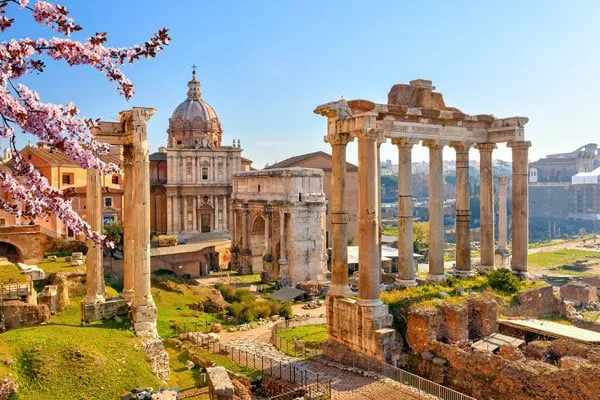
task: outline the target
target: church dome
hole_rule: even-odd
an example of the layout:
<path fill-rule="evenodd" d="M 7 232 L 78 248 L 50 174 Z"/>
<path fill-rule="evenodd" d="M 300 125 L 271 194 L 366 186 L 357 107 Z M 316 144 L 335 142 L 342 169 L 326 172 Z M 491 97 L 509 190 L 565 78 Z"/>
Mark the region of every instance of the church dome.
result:
<path fill-rule="evenodd" d="M 212 106 L 211 106 L 202 99 L 200 88 L 201 84 L 196 79 L 195 71 L 194 70 L 192 80 L 188 82 L 188 90 L 187 99 L 176 107 L 171 117 L 172 120 L 180 119 L 184 121 L 192 122 L 197 118 L 199 118 L 206 123 L 217 118 L 218 121 L 218 117 Z"/>

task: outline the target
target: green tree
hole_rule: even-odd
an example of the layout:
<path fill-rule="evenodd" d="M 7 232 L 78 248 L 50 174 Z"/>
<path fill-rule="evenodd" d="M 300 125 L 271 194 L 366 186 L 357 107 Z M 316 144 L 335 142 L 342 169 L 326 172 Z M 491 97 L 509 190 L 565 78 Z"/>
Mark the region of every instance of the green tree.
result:
<path fill-rule="evenodd" d="M 116 222 L 111 222 L 105 225 L 104 224 L 103 233 L 108 241 L 112 241 L 116 247 L 110 249 L 111 256 L 115 257 L 116 251 L 123 252 L 123 232 L 124 234 L 123 226 L 121 221 L 114 221 Z"/>
<path fill-rule="evenodd" d="M 423 253 L 428 249 L 429 243 L 429 222 L 413 222 L 413 248 L 415 252 L 419 253 Z"/>

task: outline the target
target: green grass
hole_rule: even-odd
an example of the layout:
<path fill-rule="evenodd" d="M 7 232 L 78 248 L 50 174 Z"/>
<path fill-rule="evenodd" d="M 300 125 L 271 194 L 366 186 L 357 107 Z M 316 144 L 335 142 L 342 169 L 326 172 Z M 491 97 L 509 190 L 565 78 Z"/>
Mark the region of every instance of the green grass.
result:
<path fill-rule="evenodd" d="M 594 322 L 599 322 L 600 320 L 600 311 L 584 311 L 582 314 L 585 320 L 591 321 Z"/>
<path fill-rule="evenodd" d="M 291 328 L 284 329 L 278 332 L 278 336 L 284 339 L 291 340 L 301 340 L 307 343 L 323 343 L 327 338 L 327 331 L 325 325 L 309 325 L 306 326 Z"/>
<path fill-rule="evenodd" d="M 567 240 L 563 239 L 553 239 L 555 240 L 543 241 L 529 243 L 528 248 L 531 249 L 544 247 L 556 245 L 561 244 L 567 242 Z"/>
<path fill-rule="evenodd" d="M 175 336 L 171 327 L 172 321 L 178 324 L 191 323 L 206 323 L 221 322 L 217 315 L 197 311 L 190 308 L 189 305 L 197 304 L 200 301 L 205 300 L 210 289 L 205 287 L 195 286 L 190 286 L 183 284 L 176 284 L 177 291 L 167 290 L 159 286 L 153 285 L 152 290 L 153 297 L 158 309 L 158 316 L 157 325 L 158 333 L 164 338 L 169 338 Z"/>
<path fill-rule="evenodd" d="M 65 257 L 58 257 L 57 261 L 53 262 L 45 260 L 37 264 L 39 268 L 46 272 L 46 274 L 54 273 L 59 272 L 69 272 L 83 270 L 86 268 L 85 264 L 80 266 L 71 266 L 69 262 L 65 261 Z"/>
<path fill-rule="evenodd" d="M 397 237 L 398 235 L 398 228 L 396 227 L 384 227 L 382 231 L 382 234 L 385 235 Z"/>
<path fill-rule="evenodd" d="M 528 255 L 528 264 L 531 269 L 551 268 L 553 272 L 568 275 L 587 275 L 588 266 L 575 266 L 574 264 L 576 260 L 583 259 L 587 259 L 596 261 L 600 261 L 600 252 L 587 250 L 566 249 L 547 252 L 540 252 Z"/>
<path fill-rule="evenodd" d="M 83 326 L 79 326 L 79 299 L 72 299 L 72 305 L 66 310 L 53 318 L 53 323 L 46 325 L 8 331 L 0 335 L 0 355 L 14 359 L 13 367 L 0 367 L 0 376 L 9 372 L 15 375 L 19 383 L 19 389 L 14 399 L 40 400 L 47 399 L 114 399 L 118 394 L 137 386 L 148 386 L 157 387 L 160 383 L 152 373 L 139 341 L 129 328 L 129 322 L 117 323 L 113 321 L 102 321 Z"/>
<path fill-rule="evenodd" d="M 226 284 L 235 283 L 252 283 L 261 284 L 261 278 L 260 274 L 240 274 L 236 272 L 232 272 L 228 275 L 223 276 L 223 275 L 220 276 L 222 283 Z"/>
<path fill-rule="evenodd" d="M 549 321 L 565 325 L 573 326 L 573 323 L 569 320 L 568 319 L 557 316 L 538 316 L 537 319 Z"/>
<path fill-rule="evenodd" d="M 0 282 L 5 283 L 11 280 L 15 281 L 24 282 L 28 280 L 27 276 L 21 273 L 20 269 L 14 264 L 8 262 L 3 265 L 0 265 Z"/>
<path fill-rule="evenodd" d="M 200 387 L 200 369 L 196 367 L 190 370 L 186 367 L 186 361 L 189 360 L 187 353 L 169 343 L 166 342 L 164 347 L 168 354 L 171 373 L 168 383 L 171 386 L 177 387 L 181 390 L 186 390 Z"/>

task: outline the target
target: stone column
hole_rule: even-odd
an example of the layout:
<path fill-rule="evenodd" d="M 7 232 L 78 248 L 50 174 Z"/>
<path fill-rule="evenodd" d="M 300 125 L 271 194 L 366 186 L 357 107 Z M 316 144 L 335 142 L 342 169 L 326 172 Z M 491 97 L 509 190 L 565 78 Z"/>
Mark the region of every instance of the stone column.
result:
<path fill-rule="evenodd" d="M 105 300 L 102 249 L 103 244 L 88 240 L 87 246 L 88 250 L 86 258 L 86 303 L 103 303 Z M 86 219 L 92 230 L 102 232 L 102 205 L 101 178 L 98 170 L 89 168 L 87 172 L 86 205 Z"/>
<path fill-rule="evenodd" d="M 134 296 L 135 266 L 134 257 L 135 250 L 134 239 L 134 232 L 136 223 L 134 201 L 135 182 L 133 178 L 134 174 L 133 163 L 133 145 L 129 144 L 123 146 L 124 168 L 124 180 L 123 185 L 124 189 L 123 234 L 124 241 L 123 245 L 124 267 L 123 288 L 122 297 L 131 302 Z"/>
<path fill-rule="evenodd" d="M 528 217 L 528 149 L 532 143 L 528 141 L 517 141 L 507 143 L 512 150 L 512 171 L 513 175 L 512 184 L 512 249 L 511 268 L 512 272 L 518 275 L 523 279 L 529 279 L 527 268 L 528 238 L 528 228 L 529 224 Z"/>
<path fill-rule="evenodd" d="M 249 247 L 249 216 L 250 212 L 248 208 L 248 204 L 243 204 L 242 213 L 242 248 L 240 253 L 242 257 L 242 273 L 250 273 L 252 270 L 251 251 Z"/>
<path fill-rule="evenodd" d="M 286 215 L 284 211 L 280 211 L 280 257 L 278 261 L 280 266 L 280 276 L 278 281 L 279 285 L 283 287 L 289 285 L 289 273 L 287 265 L 287 243 L 286 230 L 285 217 Z"/>
<path fill-rule="evenodd" d="M 197 196 L 193 196 L 191 197 L 192 205 L 192 229 L 193 231 L 197 231 L 199 230 L 197 224 Z"/>
<path fill-rule="evenodd" d="M 135 218 L 134 241 L 135 251 L 134 255 L 135 271 L 135 289 L 134 306 L 138 306 L 148 307 L 154 309 L 154 323 L 156 318 L 155 311 L 155 307 L 151 292 L 150 239 L 150 200 L 149 173 L 149 147 L 148 143 L 145 139 L 142 143 L 134 143 L 134 163 L 133 163 L 135 186 L 134 195 L 134 214 Z"/>
<path fill-rule="evenodd" d="M 171 234 L 173 231 L 173 225 L 172 206 L 172 196 L 167 196 L 167 216 L 166 214 L 167 220 L 167 234 Z"/>
<path fill-rule="evenodd" d="M 445 278 L 444 271 L 444 237 L 443 190 L 443 148 L 446 143 L 428 140 L 423 142 L 429 149 L 429 249 L 428 253 L 429 265 L 429 272 L 427 278 L 430 281 L 440 281 Z"/>
<path fill-rule="evenodd" d="M 223 196 L 223 228 L 226 230 L 230 230 L 230 226 L 228 218 L 228 213 L 229 203 L 227 195 Z"/>
<path fill-rule="evenodd" d="M 272 263 L 273 259 L 272 252 L 272 240 L 271 236 L 272 224 L 272 213 L 270 205 L 266 204 L 264 212 L 265 224 L 265 230 L 263 260 L 263 267 L 262 280 L 266 282 L 272 282 L 275 278 L 272 273 Z"/>
<path fill-rule="evenodd" d="M 472 274 L 470 255 L 470 195 L 469 172 L 469 144 L 464 142 L 454 142 L 452 145 L 456 152 L 456 220 L 455 224 L 456 240 L 456 263 L 455 274 L 459 276 L 468 276 Z"/>
<path fill-rule="evenodd" d="M 182 216 L 183 220 L 182 227 L 184 232 L 185 232 L 189 231 L 188 220 L 188 196 L 183 196 L 183 201 L 182 199 L 183 204 L 182 209 Z"/>
<path fill-rule="evenodd" d="M 494 201 L 493 178 L 492 151 L 496 148 L 496 144 L 492 143 L 483 143 L 476 146 L 480 153 L 480 235 L 481 251 L 480 271 L 486 271 L 494 268 Z"/>
<path fill-rule="evenodd" d="M 398 274 L 395 284 L 406 287 L 416 285 L 413 257 L 413 217 L 411 155 L 413 145 L 419 141 L 403 138 L 392 139 L 392 143 L 398 147 L 399 162 L 398 171 Z"/>
<path fill-rule="evenodd" d="M 359 130 L 352 133 L 358 138 L 359 171 L 359 236 L 360 240 L 359 263 L 359 297 L 358 304 L 362 306 L 375 307 L 383 304 L 379 296 L 380 272 L 381 268 L 379 255 L 378 244 L 378 186 L 377 144 L 378 134 L 368 130 Z"/>
<path fill-rule="evenodd" d="M 498 250 L 506 252 L 507 250 L 508 237 L 507 235 L 508 231 L 507 216 L 507 187 L 508 179 L 505 175 L 499 178 L 498 196 L 499 198 L 498 223 Z"/>
<path fill-rule="evenodd" d="M 331 285 L 328 295 L 334 296 L 347 297 L 353 295 L 348 285 L 347 244 L 348 239 L 347 234 L 347 208 L 346 175 L 347 168 L 346 161 L 346 145 L 353 140 L 349 133 L 343 134 L 331 135 L 325 136 L 325 141 L 331 145 L 332 149 L 332 193 L 330 201 L 331 219 L 332 228 L 331 237 L 331 244 L 332 248 L 331 255 Z"/>

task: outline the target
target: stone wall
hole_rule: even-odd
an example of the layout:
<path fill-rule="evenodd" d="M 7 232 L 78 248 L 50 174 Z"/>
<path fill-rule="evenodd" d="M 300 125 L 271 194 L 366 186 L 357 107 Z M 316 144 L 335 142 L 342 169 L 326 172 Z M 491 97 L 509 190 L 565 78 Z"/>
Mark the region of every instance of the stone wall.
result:
<path fill-rule="evenodd" d="M 234 396 L 234 386 L 225 368 L 221 366 L 206 368 L 208 378 L 209 394 L 211 400 L 233 400 Z"/>
<path fill-rule="evenodd" d="M 549 315 L 558 314 L 560 307 L 560 301 L 554 294 L 553 287 L 550 285 L 546 285 L 541 287 L 535 288 L 517 293 L 517 299 L 519 303 L 519 307 L 507 307 L 503 308 L 502 312 L 504 315 L 517 317 L 535 317 L 545 315 Z"/>
<path fill-rule="evenodd" d="M 589 358 L 587 362 L 571 362 L 577 358 L 584 358 L 573 352 L 563 353 L 562 357 L 568 357 L 560 368 L 538 360 L 527 359 L 519 349 L 510 346 L 498 355 L 437 342 L 430 345 L 430 353 L 412 353 L 407 362 L 406 368 L 424 377 L 453 388 L 478 399 L 505 400 L 554 400 L 559 399 L 582 400 L 600 399 L 600 395 L 597 389 L 600 384 L 600 366 Z M 445 361 L 434 363 L 434 360 Z"/>
<path fill-rule="evenodd" d="M 86 292 L 85 283 L 86 275 L 86 271 L 73 271 L 71 272 L 61 272 L 50 275 L 50 281 L 51 285 L 55 285 L 57 287 L 56 308 L 56 312 L 64 311 L 70 304 L 70 297 L 84 296 Z"/>
<path fill-rule="evenodd" d="M 6 302 L 0 303 L 0 333 L 3 329 L 7 330 L 29 326 L 33 326 L 50 322 L 50 312 L 47 305 L 44 304 L 40 305 L 29 304 L 18 301 L 8 301 Z"/>
<path fill-rule="evenodd" d="M 441 301 L 436 304 L 413 309 L 408 314 L 406 338 L 411 349 L 415 352 L 422 352 L 428 350 L 432 342 L 439 341 L 460 344 L 469 340 L 487 336 L 497 331 L 498 327 L 497 316 L 497 304 L 494 300 L 481 296 L 470 297 L 465 303 L 453 304 Z"/>
<path fill-rule="evenodd" d="M 565 299 L 570 300 L 574 302 L 576 306 L 582 305 L 586 306 L 593 302 L 598 301 L 598 297 L 597 290 L 596 286 L 592 286 L 584 283 L 568 283 L 560 288 L 560 295 L 561 299 Z"/>
<path fill-rule="evenodd" d="M 393 320 L 386 305 L 375 307 L 366 307 L 358 305 L 354 300 L 327 296 L 326 302 L 328 322 L 327 326 L 329 338 L 324 346 L 323 353 L 328 357 L 336 361 L 343 362 L 344 353 L 339 348 L 347 348 L 374 359 L 387 362 L 392 362 L 398 350 L 395 344 L 395 330 L 391 328 Z"/>
<path fill-rule="evenodd" d="M 600 289 L 600 277 L 596 276 L 591 276 L 593 277 L 584 277 L 582 278 L 582 282 Z"/>

